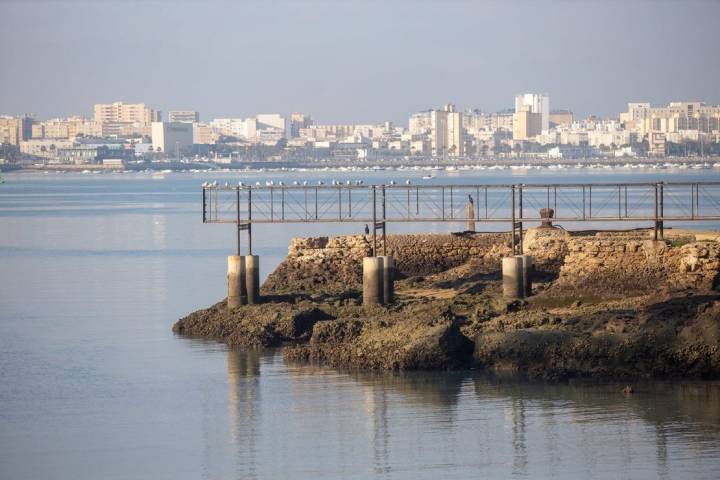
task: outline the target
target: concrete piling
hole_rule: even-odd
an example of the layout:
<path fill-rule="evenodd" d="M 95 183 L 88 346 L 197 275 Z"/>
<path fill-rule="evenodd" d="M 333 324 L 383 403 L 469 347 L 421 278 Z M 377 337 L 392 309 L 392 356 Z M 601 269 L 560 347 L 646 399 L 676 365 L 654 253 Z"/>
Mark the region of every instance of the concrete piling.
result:
<path fill-rule="evenodd" d="M 383 259 L 379 257 L 365 257 L 363 260 L 363 305 L 375 305 L 383 303 L 384 290 L 383 285 Z"/>
<path fill-rule="evenodd" d="M 245 263 L 245 281 L 247 296 L 247 304 L 255 304 L 260 303 L 259 288 L 259 256 L 255 255 L 247 255 L 244 257 Z"/>
<path fill-rule="evenodd" d="M 390 304 L 394 302 L 394 260 L 392 256 L 381 256 L 382 262 L 382 273 L 383 293 L 382 304 Z"/>
<path fill-rule="evenodd" d="M 247 303 L 247 293 L 245 279 L 245 262 L 242 256 L 233 255 L 228 257 L 228 263 L 227 276 L 228 284 L 227 309 L 231 310 Z"/>
<path fill-rule="evenodd" d="M 503 295 L 507 298 L 522 298 L 524 293 L 523 266 L 523 259 L 519 256 L 503 257 L 502 260 Z"/>
<path fill-rule="evenodd" d="M 533 259 L 531 255 L 520 255 L 522 262 L 523 286 L 523 292 L 524 296 L 532 296 Z"/>

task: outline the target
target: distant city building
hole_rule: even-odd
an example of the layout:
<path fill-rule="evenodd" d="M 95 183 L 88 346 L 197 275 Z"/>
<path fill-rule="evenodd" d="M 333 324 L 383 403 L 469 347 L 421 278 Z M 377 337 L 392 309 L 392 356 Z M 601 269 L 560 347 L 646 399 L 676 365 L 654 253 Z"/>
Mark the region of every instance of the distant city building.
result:
<path fill-rule="evenodd" d="M 552 128 L 558 126 L 568 126 L 572 125 L 573 121 L 573 112 L 566 110 L 552 110 L 549 115 L 549 127 Z"/>
<path fill-rule="evenodd" d="M 290 130 L 290 138 L 299 138 L 301 129 L 307 128 L 313 124 L 313 122 L 310 116 L 300 113 L 294 113 L 291 115 Z"/>
<path fill-rule="evenodd" d="M 284 131 L 286 130 L 285 118 L 278 114 L 256 114 L 257 128 L 262 129 L 272 128 Z"/>
<path fill-rule="evenodd" d="M 464 156 L 464 150 L 462 116 L 461 112 L 457 112 L 454 104 L 446 104 L 442 110 L 432 110 L 430 113 L 430 125 L 431 147 L 434 156 Z"/>
<path fill-rule="evenodd" d="M 8 143 L 12 145 L 19 146 L 21 142 L 32 138 L 32 134 L 33 118 L 27 115 L 22 117 L 0 116 L 0 140 L 3 143 Z"/>
<path fill-rule="evenodd" d="M 214 119 L 210 122 L 210 126 L 221 135 L 235 137 L 242 139 L 255 141 L 257 134 L 257 120 L 254 118 L 240 119 L 242 118 L 220 118 L 218 119 Z"/>
<path fill-rule="evenodd" d="M 513 115 L 513 140 L 526 140 L 534 137 L 540 134 L 542 130 L 542 114 L 533 112 L 530 106 L 526 105 L 522 105 L 518 111 Z"/>
<path fill-rule="evenodd" d="M 137 123 L 141 125 L 148 125 L 152 123 L 161 121 L 161 112 L 147 107 L 144 103 L 136 104 L 127 104 L 119 101 L 108 104 L 94 104 L 94 115 L 95 121 L 103 123 Z"/>
<path fill-rule="evenodd" d="M 150 127 L 152 123 L 161 121 L 161 112 L 147 107 L 144 103 L 136 104 L 127 104 L 119 101 L 108 104 L 95 104 L 94 109 L 94 119 L 102 125 L 102 136 L 115 136 L 150 135 Z"/>
<path fill-rule="evenodd" d="M 648 103 L 628 103 L 628 111 L 620 114 L 620 121 L 625 124 L 625 128 L 636 131 L 643 136 L 652 132 L 659 133 L 675 133 L 685 130 L 696 130 L 707 133 L 720 129 L 720 106 L 709 106 L 701 102 L 672 102 L 666 107 L 653 107 Z"/>
<path fill-rule="evenodd" d="M 192 147 L 193 143 L 193 125 L 189 123 L 185 123 L 177 122 L 173 123 L 167 122 L 154 122 L 152 125 L 152 143 L 154 152 L 163 152 L 171 156 L 181 153 Z"/>
<path fill-rule="evenodd" d="M 515 113 L 519 113 L 523 111 L 523 107 L 529 107 L 529 113 L 541 114 L 541 130 L 545 131 L 549 129 L 549 119 L 550 107 L 549 96 L 545 94 L 529 93 L 524 94 L 518 94 L 515 98 Z"/>
<path fill-rule="evenodd" d="M 197 123 L 200 121 L 200 117 L 199 112 L 195 111 L 185 110 L 174 110 L 168 112 L 168 122 L 175 123 Z"/>
<path fill-rule="evenodd" d="M 193 144 L 200 145 L 209 145 L 214 144 L 217 142 L 219 135 L 209 124 L 199 123 L 193 123 Z"/>

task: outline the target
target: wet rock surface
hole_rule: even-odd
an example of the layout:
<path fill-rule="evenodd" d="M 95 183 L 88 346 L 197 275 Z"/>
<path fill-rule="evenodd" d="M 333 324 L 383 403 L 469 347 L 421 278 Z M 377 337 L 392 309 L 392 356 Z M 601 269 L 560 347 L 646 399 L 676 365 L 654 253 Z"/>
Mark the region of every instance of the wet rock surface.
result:
<path fill-rule="evenodd" d="M 508 234 L 430 235 L 388 236 L 388 248 L 395 256 L 401 278 L 396 283 L 397 303 L 386 307 L 360 305 L 361 259 L 369 253 L 371 239 L 361 236 L 294 240 L 288 257 L 262 287 L 265 303 L 228 310 L 224 301 L 179 320 L 172 330 L 181 335 L 214 339 L 231 345 L 252 348 L 283 346 L 287 361 L 307 361 L 354 369 L 450 369 L 471 367 L 552 379 L 575 377 L 720 377 L 720 293 L 716 290 L 720 273 L 720 244 L 684 238 L 679 242 L 650 240 L 646 232 L 591 232 L 585 235 L 554 229 L 526 232 L 525 251 L 533 255 L 538 270 L 532 297 L 507 302 L 501 295 L 500 259 L 510 251 Z"/>

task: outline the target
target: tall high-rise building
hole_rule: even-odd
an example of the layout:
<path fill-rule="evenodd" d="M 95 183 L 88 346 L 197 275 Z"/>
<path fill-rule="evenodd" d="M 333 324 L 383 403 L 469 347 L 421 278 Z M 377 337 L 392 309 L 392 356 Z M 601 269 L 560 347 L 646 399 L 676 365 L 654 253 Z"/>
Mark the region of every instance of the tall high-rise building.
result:
<path fill-rule="evenodd" d="M 549 123 L 550 103 L 548 94 L 527 93 L 525 94 L 518 94 L 515 98 L 515 113 L 519 113 L 522 112 L 522 107 L 527 106 L 530 108 L 530 113 L 541 114 L 541 128 L 544 132 L 549 129 Z"/>
<path fill-rule="evenodd" d="M 462 116 L 461 112 L 457 112 L 454 104 L 446 104 L 443 110 L 432 110 L 430 113 L 430 124 L 431 146 L 433 155 L 438 156 L 464 156 L 464 150 Z"/>
<path fill-rule="evenodd" d="M 94 104 L 94 113 L 95 121 L 103 123 L 121 123 L 136 124 L 139 126 L 148 126 L 152 123 L 161 121 L 161 112 L 147 107 L 144 103 L 136 104 L 127 104 L 119 101 L 108 104 Z"/>
<path fill-rule="evenodd" d="M 189 123 L 198 123 L 200 120 L 199 112 L 195 111 L 185 110 L 174 110 L 168 112 L 168 122 Z"/>

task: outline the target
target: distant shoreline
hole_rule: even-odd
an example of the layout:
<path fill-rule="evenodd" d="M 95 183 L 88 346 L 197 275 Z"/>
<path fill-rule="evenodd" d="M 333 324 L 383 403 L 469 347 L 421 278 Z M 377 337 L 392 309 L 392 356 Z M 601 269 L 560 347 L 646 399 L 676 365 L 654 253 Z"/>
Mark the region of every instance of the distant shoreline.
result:
<path fill-rule="evenodd" d="M 483 159 L 475 161 L 455 162 L 428 160 L 398 160 L 392 159 L 373 162 L 325 161 L 289 161 L 243 162 L 231 164 L 224 164 L 209 162 L 178 162 L 132 163 L 120 168 L 114 165 L 89 164 L 17 165 L 0 165 L 0 171 L 31 172 L 110 172 L 127 171 L 131 172 L 152 171 L 179 172 L 275 171 L 292 170 L 323 170 L 348 169 L 361 171 L 384 170 L 479 170 L 537 168 L 655 168 L 720 168 L 720 157 L 666 157 L 662 158 L 619 158 L 615 159 L 599 158 L 564 159 L 504 158 Z"/>

